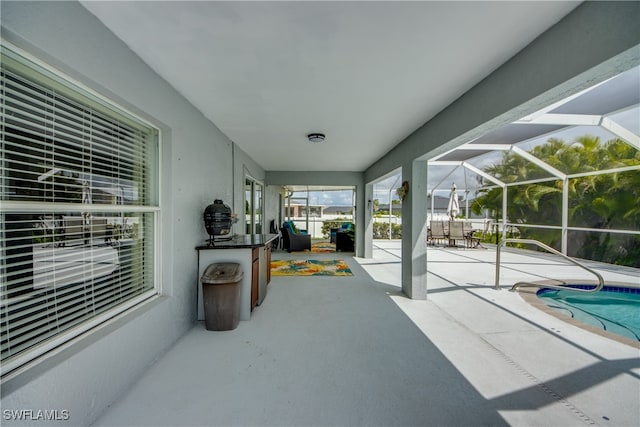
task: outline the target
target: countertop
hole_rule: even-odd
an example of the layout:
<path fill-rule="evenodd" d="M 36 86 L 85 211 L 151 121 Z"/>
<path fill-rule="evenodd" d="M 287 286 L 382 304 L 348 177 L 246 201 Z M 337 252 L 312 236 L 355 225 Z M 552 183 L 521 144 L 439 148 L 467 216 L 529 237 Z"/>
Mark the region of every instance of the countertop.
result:
<path fill-rule="evenodd" d="M 224 249 L 231 249 L 254 248 L 264 246 L 276 239 L 280 235 L 276 234 L 252 234 L 250 235 L 235 235 L 229 240 L 217 240 L 211 245 L 206 243 L 195 248 L 197 250 Z"/>

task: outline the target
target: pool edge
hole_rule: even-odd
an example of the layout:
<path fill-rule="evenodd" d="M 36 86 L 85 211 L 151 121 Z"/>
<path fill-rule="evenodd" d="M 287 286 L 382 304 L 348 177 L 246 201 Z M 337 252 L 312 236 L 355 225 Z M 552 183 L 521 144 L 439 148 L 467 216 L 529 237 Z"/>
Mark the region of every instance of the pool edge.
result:
<path fill-rule="evenodd" d="M 525 302 L 541 311 L 550 315 L 564 322 L 620 343 L 625 344 L 640 350 L 640 341 L 636 341 L 632 339 L 621 336 L 584 323 L 562 314 L 551 308 L 539 299 L 536 293 L 541 288 L 537 287 L 528 287 L 525 284 L 518 289 L 518 293 Z M 632 284 L 624 282 L 607 281 L 606 285 L 610 286 L 636 287 Z M 553 284 L 557 285 L 557 281 L 549 280 L 530 282 L 541 285 Z M 592 284 L 596 285 L 597 281 L 583 280 L 578 280 L 582 284 Z"/>

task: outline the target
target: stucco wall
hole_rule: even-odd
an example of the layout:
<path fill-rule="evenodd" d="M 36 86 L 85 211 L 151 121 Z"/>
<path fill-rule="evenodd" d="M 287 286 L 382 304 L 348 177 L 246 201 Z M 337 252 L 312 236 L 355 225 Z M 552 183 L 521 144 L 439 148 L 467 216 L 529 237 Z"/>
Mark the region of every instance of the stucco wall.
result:
<path fill-rule="evenodd" d="M 265 174 L 264 170 L 245 152 L 236 145 L 234 145 L 233 158 L 233 174 L 234 178 L 233 191 L 234 197 L 232 206 L 229 199 L 229 203 L 232 207 L 234 213 L 238 215 L 239 220 L 233 227 L 233 232 L 237 234 L 245 234 L 245 221 L 244 217 L 245 211 L 245 178 L 248 176 L 259 182 L 264 184 Z M 266 231 L 268 231 L 268 221 L 263 226 Z M 263 196 L 263 203 L 266 203 L 266 196 Z"/>
<path fill-rule="evenodd" d="M 74 344 L 2 385 L 2 409 L 68 410 L 71 418 L 65 425 L 88 425 L 139 378 L 144 371 L 194 324 L 197 279 L 195 246 L 207 237 L 201 220 L 203 209 L 216 197 L 232 203 L 233 189 L 233 169 L 241 169 L 246 162 L 259 179 L 264 173 L 253 160 L 242 154 L 232 163 L 232 142 L 176 91 L 156 74 L 82 6 L 75 2 L 10 2 L 2 1 L 2 36 L 6 40 L 158 126 L 162 130 L 161 205 L 161 267 L 162 297 L 129 315 L 104 327 L 97 333 Z M 14 425 L 7 420 L 3 420 L 3 425 Z"/>

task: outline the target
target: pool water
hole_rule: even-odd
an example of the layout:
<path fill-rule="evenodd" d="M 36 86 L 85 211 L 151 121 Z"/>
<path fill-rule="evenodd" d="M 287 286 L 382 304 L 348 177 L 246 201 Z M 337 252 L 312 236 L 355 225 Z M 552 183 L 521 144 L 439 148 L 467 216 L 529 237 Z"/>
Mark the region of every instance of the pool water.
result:
<path fill-rule="evenodd" d="M 571 317 L 580 322 L 635 340 L 640 341 L 640 289 L 634 288 L 604 286 L 601 291 L 594 293 L 581 293 L 569 290 L 541 289 L 537 294 L 540 299 L 553 309 Z M 569 287 L 592 288 L 594 285 L 572 285 Z"/>

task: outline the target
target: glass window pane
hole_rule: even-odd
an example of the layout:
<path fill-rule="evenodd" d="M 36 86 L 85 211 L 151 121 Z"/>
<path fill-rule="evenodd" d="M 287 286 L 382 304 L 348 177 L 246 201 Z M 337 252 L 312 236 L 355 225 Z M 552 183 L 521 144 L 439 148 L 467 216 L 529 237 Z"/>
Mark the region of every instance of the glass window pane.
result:
<path fill-rule="evenodd" d="M 252 234 L 253 230 L 253 221 L 252 213 L 253 209 L 252 186 L 252 181 L 248 179 L 245 179 L 245 234 Z"/>
<path fill-rule="evenodd" d="M 54 75 L 52 71 L 31 63 L 8 49 L 3 49 L 0 76 L 3 104 L 0 114 L 2 141 L 0 148 L 0 166 L 1 178 L 0 243 L 4 251 L 0 261 L 0 297 L 3 309 L 0 313 L 0 344 L 3 362 L 16 367 L 44 353 L 43 344 L 71 339 L 89 329 L 92 321 L 102 321 L 123 311 L 125 305 L 137 302 L 139 296 L 155 294 L 155 225 L 157 214 L 158 131 L 89 91 Z"/>
<path fill-rule="evenodd" d="M 153 229 L 154 219 L 152 213 L 123 212 L 119 214 L 100 212 L 84 215 L 76 212 L 54 213 L 41 212 L 37 213 L 16 212 L 3 215 L 5 257 L 0 264 L 3 273 L 1 291 L 4 306 L 0 318 L 0 337 L 3 361 L 16 356 L 46 340 L 111 309 L 132 298 L 154 288 L 153 271 Z"/>
<path fill-rule="evenodd" d="M 254 232 L 257 234 L 262 234 L 263 210 L 263 186 L 259 183 L 256 182 L 254 185 L 254 207 L 253 205 L 254 213 L 254 220 L 255 228 Z"/>

